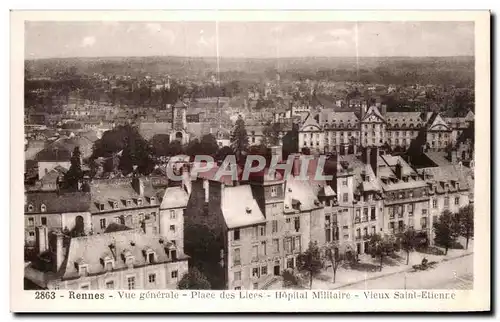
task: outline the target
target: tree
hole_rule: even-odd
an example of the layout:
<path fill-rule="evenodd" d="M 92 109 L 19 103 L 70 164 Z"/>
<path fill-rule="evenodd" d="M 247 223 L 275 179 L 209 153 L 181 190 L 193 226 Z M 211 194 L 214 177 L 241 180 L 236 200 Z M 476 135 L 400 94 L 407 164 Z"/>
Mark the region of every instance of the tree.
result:
<path fill-rule="evenodd" d="M 211 134 L 207 134 L 203 136 L 202 137 L 200 142 L 201 146 L 202 154 L 207 155 L 214 156 L 217 152 L 219 149 L 216 138 Z"/>
<path fill-rule="evenodd" d="M 190 141 L 187 145 L 186 150 L 186 154 L 192 157 L 194 157 L 197 155 L 201 154 L 202 150 L 202 147 L 199 140 L 197 138 L 195 139 Z"/>
<path fill-rule="evenodd" d="M 275 146 L 280 144 L 280 132 L 281 128 L 279 123 L 275 123 L 267 122 L 267 123 L 263 130 L 263 140 L 262 144 L 266 146 Z"/>
<path fill-rule="evenodd" d="M 336 274 L 338 269 L 345 259 L 344 255 L 340 254 L 338 248 L 328 247 L 327 247 L 325 251 L 326 259 L 330 261 L 332 266 L 333 272 L 333 283 L 337 282 L 336 281 Z"/>
<path fill-rule="evenodd" d="M 184 153 L 184 149 L 182 145 L 178 140 L 173 140 L 175 141 L 170 142 L 167 147 L 167 155 L 169 156 L 173 156 L 180 155 Z"/>
<path fill-rule="evenodd" d="M 127 175 L 133 172 L 133 168 L 134 164 L 133 161 L 132 152 L 129 145 L 127 145 L 123 150 L 120 157 L 119 162 L 118 168 L 122 173 L 123 175 Z"/>
<path fill-rule="evenodd" d="M 308 248 L 305 252 L 298 255 L 297 260 L 297 267 L 299 271 L 308 275 L 309 279 L 309 288 L 312 289 L 312 283 L 314 276 L 318 275 L 321 271 L 322 265 L 321 254 L 317 242 L 311 242 L 308 247 Z"/>
<path fill-rule="evenodd" d="M 457 216 L 452 213 L 448 210 L 445 210 L 438 219 L 438 221 L 433 224 L 433 227 L 435 235 L 435 243 L 445 248 L 445 256 L 448 250 L 453 244 L 456 240 L 460 231 L 460 228 Z"/>
<path fill-rule="evenodd" d="M 190 268 L 188 273 L 184 274 L 182 278 L 179 282 L 177 288 L 181 290 L 185 290 L 187 289 L 194 290 L 202 290 L 211 289 L 211 285 L 206 276 L 202 273 L 195 267 Z"/>
<path fill-rule="evenodd" d="M 149 142 L 150 142 L 154 155 L 159 156 L 167 156 L 168 154 L 168 147 L 170 140 L 170 136 L 167 134 L 156 134 L 151 138 Z"/>
<path fill-rule="evenodd" d="M 388 255 L 394 251 L 395 241 L 393 237 L 388 235 L 382 236 L 379 234 L 375 234 L 370 237 L 369 243 L 369 250 L 372 257 L 380 258 L 380 271 L 382 270 L 383 262 L 384 257 Z"/>
<path fill-rule="evenodd" d="M 80 150 L 78 146 L 76 146 L 73 151 L 72 156 L 70 160 L 70 166 L 69 170 L 65 173 L 64 178 L 64 182 L 66 189 L 73 191 L 78 191 L 80 181 L 83 179 L 83 172 L 81 166 L 81 154 Z"/>
<path fill-rule="evenodd" d="M 474 230 L 474 208 L 472 205 L 468 205 L 464 207 L 463 207 L 459 210 L 458 217 L 459 215 L 460 233 L 461 235 L 466 238 L 466 249 L 468 249 L 469 240 L 473 236 Z"/>
<path fill-rule="evenodd" d="M 222 161 L 229 155 L 233 155 L 233 151 L 230 147 L 226 146 L 224 146 L 218 151 L 215 157 L 217 161 Z"/>
<path fill-rule="evenodd" d="M 244 120 L 239 116 L 236 122 L 230 137 L 231 147 L 236 156 L 236 158 L 238 161 L 242 159 L 242 157 L 246 152 L 248 148 L 249 144 L 247 133 Z"/>
<path fill-rule="evenodd" d="M 416 233 L 414 229 L 412 228 L 408 228 L 399 236 L 400 240 L 402 249 L 406 252 L 407 256 L 407 260 L 406 263 L 408 266 L 409 262 L 410 252 L 414 250 L 416 248 L 417 242 L 418 242 Z"/>

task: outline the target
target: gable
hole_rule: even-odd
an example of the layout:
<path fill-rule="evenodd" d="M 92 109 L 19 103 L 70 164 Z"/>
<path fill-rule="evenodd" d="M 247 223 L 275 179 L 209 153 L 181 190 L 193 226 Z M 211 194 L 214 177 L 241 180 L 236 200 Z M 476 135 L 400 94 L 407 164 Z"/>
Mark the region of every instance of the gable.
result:
<path fill-rule="evenodd" d="M 429 128 L 429 130 L 449 130 L 449 126 L 447 124 L 440 115 L 437 115 L 433 122 L 432 123 Z"/>
<path fill-rule="evenodd" d="M 371 106 L 363 118 L 362 122 L 374 122 L 381 123 L 385 121 L 380 112 L 375 106 Z"/>

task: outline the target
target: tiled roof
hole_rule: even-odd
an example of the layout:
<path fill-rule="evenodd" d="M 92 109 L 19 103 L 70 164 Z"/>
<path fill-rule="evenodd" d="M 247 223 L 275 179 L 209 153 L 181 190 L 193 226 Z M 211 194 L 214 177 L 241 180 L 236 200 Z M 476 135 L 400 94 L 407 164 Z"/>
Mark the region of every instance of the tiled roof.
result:
<path fill-rule="evenodd" d="M 460 185 L 460 189 L 473 189 L 473 178 L 471 181 L 470 168 L 465 167 L 457 165 L 449 165 L 447 166 L 430 167 L 419 169 L 420 174 L 430 175 L 430 178 L 426 181 L 437 183 L 437 192 L 444 192 L 444 188 L 440 183 L 446 182 L 451 183 L 457 181 Z"/>
<path fill-rule="evenodd" d="M 147 140 L 151 139 L 154 135 L 161 134 L 170 134 L 171 128 L 172 128 L 170 122 L 161 122 L 155 123 L 141 122 L 139 125 L 139 132 L 143 137 L 143 138 Z"/>
<path fill-rule="evenodd" d="M 138 266 L 151 265 L 146 256 L 146 250 L 152 250 L 155 254 L 155 263 L 163 263 L 171 261 L 170 250 L 176 249 L 171 242 L 158 235 L 146 235 L 140 230 L 129 230 L 74 238 L 71 239 L 64 268 L 62 272 L 64 280 L 79 276 L 77 263 L 84 263 L 88 265 L 88 271 L 89 275 L 105 272 L 104 259 L 107 257 L 113 260 L 114 269 L 122 269 L 128 267 L 124 259 L 124 254 L 128 254 L 134 257 L 133 266 Z M 177 259 L 187 259 L 187 256 L 178 252 Z M 109 247 L 113 244 L 113 248 Z"/>
<path fill-rule="evenodd" d="M 222 200 L 221 205 L 222 213 L 228 228 L 230 229 L 252 225 L 261 223 L 265 223 L 265 219 L 256 201 L 253 197 L 250 185 L 240 185 L 242 186 L 229 187 L 225 187 L 222 192 Z"/>
<path fill-rule="evenodd" d="M 26 214 L 35 213 L 41 213 L 41 206 L 45 205 L 46 209 L 45 213 L 59 213 L 82 212 L 88 212 L 90 208 L 91 198 L 89 193 L 81 192 L 64 193 L 50 192 L 28 192 L 26 195 L 25 212 Z M 33 211 L 29 212 L 29 205 L 33 206 Z"/>
<path fill-rule="evenodd" d="M 325 123 L 334 124 L 338 127 L 345 127 L 349 124 L 355 126 L 359 120 L 354 112 L 334 112 L 331 110 L 323 110 L 320 114 L 320 124 L 324 125 Z"/>
<path fill-rule="evenodd" d="M 90 188 L 92 198 L 91 203 L 91 213 L 106 211 L 121 210 L 132 208 L 138 208 L 159 206 L 162 195 L 158 196 L 158 191 L 153 188 L 152 181 L 148 178 L 140 178 L 144 183 L 144 193 L 142 196 L 136 191 L 132 185 L 132 178 L 104 179 L 91 181 Z M 118 202 L 118 208 L 113 208 L 113 202 Z M 131 200 L 131 204 L 127 207 L 127 200 Z M 98 208 L 100 204 L 104 205 L 102 210 Z M 152 197 L 156 198 L 154 202 L 150 199 Z M 143 201 L 139 204 L 138 199 Z"/>
<path fill-rule="evenodd" d="M 69 162 L 71 158 L 72 151 L 69 151 L 65 149 L 51 148 L 47 147 L 37 153 L 36 158 L 37 161 L 42 162 Z"/>
<path fill-rule="evenodd" d="M 433 151 L 429 151 L 424 154 L 430 159 L 430 160 L 436 164 L 436 166 L 446 166 L 451 165 L 450 161 L 446 158 L 446 152 Z"/>
<path fill-rule="evenodd" d="M 309 211 L 321 207 L 321 206 L 314 191 L 315 190 L 312 184 L 308 181 L 302 180 L 292 177 L 287 180 L 285 188 L 285 195 L 284 202 L 285 212 L 293 210 L 292 204 L 297 201 L 300 203 L 300 211 Z"/>
<path fill-rule="evenodd" d="M 166 209 L 186 207 L 189 199 L 187 192 L 181 187 L 168 187 L 163 195 L 163 199 L 160 206 L 160 209 Z"/>

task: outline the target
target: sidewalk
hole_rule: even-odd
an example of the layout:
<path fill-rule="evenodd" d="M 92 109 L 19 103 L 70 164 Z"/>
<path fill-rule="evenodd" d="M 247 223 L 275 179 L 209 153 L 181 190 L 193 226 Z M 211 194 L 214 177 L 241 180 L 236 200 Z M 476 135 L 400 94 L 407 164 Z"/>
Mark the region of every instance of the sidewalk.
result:
<path fill-rule="evenodd" d="M 326 271 L 317 278 L 313 280 L 312 289 L 328 289 L 332 290 L 371 280 L 389 276 L 405 272 L 413 271 L 412 265 L 420 264 L 424 256 L 430 262 L 434 261 L 439 263 L 466 256 L 473 254 L 473 241 L 470 241 L 468 250 L 462 249 L 449 249 L 447 255 L 434 255 L 415 252 L 410 253 L 410 260 L 408 265 L 406 265 L 406 253 L 400 251 L 398 259 L 389 258 L 385 260 L 381 271 L 379 271 L 380 260 L 375 260 L 370 257 L 365 255 L 361 255 L 360 269 L 339 268 L 336 275 L 336 284 L 332 283 L 333 279 L 333 273 L 332 269 Z"/>

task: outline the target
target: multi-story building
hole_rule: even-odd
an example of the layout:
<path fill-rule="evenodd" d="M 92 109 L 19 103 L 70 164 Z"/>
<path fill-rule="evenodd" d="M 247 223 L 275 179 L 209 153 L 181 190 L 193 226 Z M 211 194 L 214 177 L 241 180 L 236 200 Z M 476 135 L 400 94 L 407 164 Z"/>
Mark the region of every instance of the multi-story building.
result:
<path fill-rule="evenodd" d="M 59 193 L 61 192 L 27 192 L 25 196 L 25 247 L 36 251 L 33 253 L 40 253 L 34 249 L 36 244 L 36 227 L 43 226 L 47 227 L 48 231 L 59 230 L 65 230 L 79 232 L 89 232 L 91 229 L 91 224 L 90 203 L 91 197 L 89 193 L 85 192 Z"/>
<path fill-rule="evenodd" d="M 78 289 L 83 290 L 106 289 L 110 290 L 119 289 L 176 289 L 178 283 L 184 274 L 188 272 L 188 257 L 168 239 L 159 235 L 148 235 L 142 230 L 130 230 L 79 237 L 71 237 L 59 231 L 49 233 L 46 226 L 38 226 L 37 231 L 38 237 L 38 246 L 41 251 L 41 256 L 25 265 L 25 279 L 34 287 L 44 289 Z"/>
<path fill-rule="evenodd" d="M 336 152 L 342 155 L 356 153 L 358 147 L 377 146 L 396 151 L 404 151 L 408 149 L 412 141 L 416 141 L 428 150 L 443 151 L 457 141 L 458 136 L 473 124 L 474 114 L 470 111 L 465 118 L 445 118 L 435 112 L 387 112 L 384 105 L 377 104 L 369 107 L 364 103 L 358 109 L 350 111 L 336 111 L 332 109 L 324 109 L 318 112 L 312 110 L 302 123 L 299 132 L 299 149 L 306 147 L 317 153 L 325 153 Z"/>
<path fill-rule="evenodd" d="M 90 184 L 90 193 L 92 199 L 90 203 L 91 221 L 92 233 L 105 233 L 109 225 L 113 223 L 126 226 L 130 228 L 139 228 L 145 225 L 154 234 L 158 233 L 160 223 L 158 215 L 160 208 L 161 200 L 164 196 L 155 189 L 150 178 L 142 177 L 135 177 L 131 178 L 101 179 L 93 180 Z"/>

